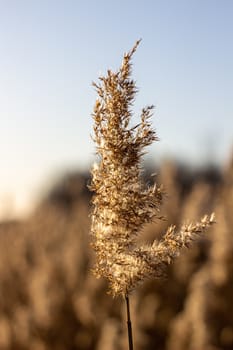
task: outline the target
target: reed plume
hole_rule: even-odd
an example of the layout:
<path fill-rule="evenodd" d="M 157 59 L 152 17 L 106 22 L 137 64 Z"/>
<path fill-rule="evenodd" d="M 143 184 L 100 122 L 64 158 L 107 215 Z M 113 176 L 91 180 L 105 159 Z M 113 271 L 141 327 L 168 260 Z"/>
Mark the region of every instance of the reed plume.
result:
<path fill-rule="evenodd" d="M 125 54 L 120 69 L 116 72 L 108 71 L 106 77 L 100 77 L 100 84 L 94 83 L 98 96 L 95 105 L 93 114 L 94 122 L 94 140 L 96 144 L 97 153 L 100 159 L 99 163 L 95 163 L 92 170 L 92 182 L 90 187 L 95 193 L 93 200 L 94 207 L 92 217 L 92 225 L 91 230 L 94 237 L 93 247 L 96 253 L 96 262 L 94 270 L 97 277 L 106 277 L 110 284 L 110 291 L 113 296 L 122 295 L 125 299 L 126 303 L 129 350 L 133 350 L 133 339 L 130 313 L 129 294 L 136 286 L 146 278 L 163 276 L 167 267 L 179 254 L 181 249 L 188 246 L 193 240 L 205 231 L 214 220 L 214 215 L 204 216 L 200 222 L 195 224 L 183 225 L 179 232 L 174 225 L 170 226 L 161 241 L 154 241 L 151 245 L 137 246 L 136 241 L 137 236 L 143 226 L 155 219 L 160 217 L 159 213 L 163 196 L 162 188 L 155 185 L 151 187 L 146 187 L 141 178 L 141 159 L 147 146 L 157 140 L 157 136 L 151 125 L 153 106 L 148 106 L 142 109 L 140 123 L 134 126 L 130 125 L 132 114 L 132 107 L 137 90 L 135 82 L 131 77 L 131 59 L 140 41 L 137 41 L 131 51 Z"/>
<path fill-rule="evenodd" d="M 183 225 L 178 232 L 175 226 L 170 226 L 161 241 L 155 241 L 150 245 L 137 247 L 136 238 L 142 227 L 147 223 L 159 217 L 159 213 L 163 195 L 162 189 L 155 184 L 153 187 L 146 187 L 141 180 L 141 159 L 146 147 L 158 138 L 151 124 L 153 106 L 149 106 L 142 109 L 140 123 L 135 126 L 130 126 L 132 114 L 132 106 L 137 90 L 135 82 L 131 77 L 131 59 L 140 41 L 137 41 L 131 51 L 125 54 L 120 69 L 116 72 L 108 71 L 106 77 L 100 77 L 100 84 L 93 83 L 98 94 L 93 113 L 94 123 L 94 139 L 100 161 L 93 166 L 91 188 L 95 193 L 93 198 L 92 233 L 95 238 L 93 244 L 96 254 L 96 263 L 94 271 L 98 277 L 103 276 L 110 281 L 110 290 L 113 295 L 128 295 L 140 282 L 149 277 L 159 277 L 164 275 L 164 268 L 178 256 L 182 248 L 189 245 L 193 240 L 205 231 L 214 220 L 214 215 L 209 216 L 205 215 L 199 223 Z"/>

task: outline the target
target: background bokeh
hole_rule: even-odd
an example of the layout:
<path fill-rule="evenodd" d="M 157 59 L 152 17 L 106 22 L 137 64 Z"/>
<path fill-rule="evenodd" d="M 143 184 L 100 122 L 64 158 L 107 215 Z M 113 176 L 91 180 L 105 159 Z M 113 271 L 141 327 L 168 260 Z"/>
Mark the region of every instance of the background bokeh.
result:
<path fill-rule="evenodd" d="M 66 170 L 88 168 L 94 159 L 94 146 L 91 140 L 92 126 L 91 114 L 96 95 L 91 83 L 110 68 L 115 70 L 119 67 L 124 52 L 130 49 L 138 38 L 143 39 L 134 57 L 134 77 L 139 88 L 139 93 L 135 102 L 135 123 L 142 107 L 146 104 L 154 104 L 156 108 L 153 123 L 161 140 L 148 150 L 153 163 L 165 157 L 173 157 L 190 164 L 199 165 L 208 162 L 224 164 L 232 147 L 233 119 L 232 87 L 233 75 L 232 21 L 233 7 L 232 1 L 205 0 L 146 1 L 132 0 L 114 2 L 105 0 L 94 1 L 64 0 L 17 1 L 11 0 L 0 3 L 0 150 L 0 217 L 6 216 L 10 211 L 20 215 L 28 212 L 47 182 Z"/>
<path fill-rule="evenodd" d="M 27 220 L 2 222 L 0 228 L 0 349 L 34 350 L 75 349 L 122 350 L 127 348 L 125 307 L 123 298 L 113 298 L 107 294 L 108 288 L 104 280 L 95 278 L 91 271 L 95 259 L 90 245 L 90 194 L 85 186 L 89 182 L 88 175 L 71 173 L 57 183 Z M 204 213 L 216 212 L 217 223 L 209 230 L 207 234 L 189 249 L 184 249 L 180 258 L 169 268 L 167 278 L 163 280 L 149 280 L 132 293 L 131 300 L 134 339 L 136 349 L 196 350 L 233 349 L 233 318 L 232 305 L 233 283 L 232 279 L 233 259 L 232 213 L 233 205 L 233 161 L 225 169 L 207 168 L 195 172 L 171 162 L 164 162 L 158 171 L 157 181 L 163 183 L 168 195 L 161 212 L 166 216 L 166 220 L 153 223 L 146 226 L 139 236 L 139 241 L 150 242 L 161 237 L 169 224 L 174 223 L 178 226 L 189 219 L 196 220 Z"/>
<path fill-rule="evenodd" d="M 160 139 L 149 149 L 145 161 L 144 179 L 147 184 L 153 180 L 163 184 L 167 195 L 162 208 L 162 213 L 166 219 L 146 226 L 139 236 L 139 241 L 150 242 L 160 238 L 170 224 L 180 225 L 188 220 L 196 221 L 205 213 L 216 212 L 216 223 L 206 235 L 184 252 L 169 269 L 166 280 L 149 280 L 131 295 L 131 302 L 135 350 L 233 350 L 233 283 L 232 279 L 233 261 L 233 156 L 232 152 L 233 128 L 232 64 L 233 5 L 231 1 L 199 0 L 151 1 L 89 1 L 56 0 L 44 1 L 11 0 L 0 2 L 0 273 L 0 350 L 63 350 L 68 349 L 93 350 L 122 350 L 127 348 L 125 309 L 123 300 L 108 295 L 106 282 L 95 278 L 91 271 L 95 257 L 90 246 L 90 233 L 91 194 L 86 186 L 91 182 L 89 169 L 95 158 L 95 148 L 90 136 L 92 132 L 91 114 L 96 96 L 90 83 L 109 68 L 115 70 L 120 65 L 123 53 L 131 48 L 139 37 L 142 41 L 134 57 L 133 75 L 140 89 L 134 107 L 135 115 L 133 122 L 137 123 L 137 116 L 144 104 L 156 104 L 153 124 Z"/>

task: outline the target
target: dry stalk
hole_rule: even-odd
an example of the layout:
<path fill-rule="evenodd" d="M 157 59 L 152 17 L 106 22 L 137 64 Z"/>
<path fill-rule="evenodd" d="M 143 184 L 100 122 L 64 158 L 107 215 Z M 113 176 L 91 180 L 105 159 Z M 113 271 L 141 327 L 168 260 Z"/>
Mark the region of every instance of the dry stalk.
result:
<path fill-rule="evenodd" d="M 97 277 L 104 277 L 108 279 L 110 284 L 110 291 L 114 296 L 121 295 L 125 298 L 128 312 L 129 293 L 141 282 L 147 278 L 155 277 L 159 278 L 165 274 L 166 267 L 179 255 L 182 248 L 187 246 L 210 226 L 214 220 L 214 214 L 204 216 L 199 223 L 184 225 L 177 231 L 175 226 L 170 226 L 161 241 L 154 241 L 153 244 L 139 247 L 136 244 L 136 239 L 139 232 L 144 225 L 159 217 L 160 210 L 163 194 L 162 189 L 155 184 L 153 187 L 146 187 L 141 180 L 141 169 L 140 165 L 142 156 L 145 152 L 145 147 L 149 145 L 158 138 L 151 125 L 153 106 L 149 106 L 142 109 L 140 124 L 131 127 L 132 107 L 137 89 L 135 82 L 131 77 L 131 59 L 140 41 L 137 41 L 131 51 L 125 54 L 120 69 L 116 72 L 108 71 L 106 77 L 100 77 L 100 84 L 94 84 L 98 95 L 93 113 L 94 125 L 94 136 L 99 162 L 94 164 L 92 171 L 92 182 L 90 187 L 95 193 L 93 198 L 92 233 L 94 237 L 93 246 L 96 253 L 96 264 L 94 270 Z M 132 339 L 130 339 L 130 327 L 129 332 L 129 348 L 132 350 Z"/>

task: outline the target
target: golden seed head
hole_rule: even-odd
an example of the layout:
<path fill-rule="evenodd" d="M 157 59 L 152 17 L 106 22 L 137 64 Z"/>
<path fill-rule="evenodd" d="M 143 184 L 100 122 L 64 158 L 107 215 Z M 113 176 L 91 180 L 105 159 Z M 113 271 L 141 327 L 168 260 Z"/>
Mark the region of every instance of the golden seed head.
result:
<path fill-rule="evenodd" d="M 147 277 L 161 277 L 164 273 L 164 268 L 178 255 L 181 248 L 188 245 L 194 237 L 203 232 L 214 220 L 213 215 L 204 217 L 199 224 L 184 225 L 178 234 L 175 230 L 175 226 L 170 227 L 161 242 L 154 242 L 151 246 L 136 247 L 135 242 L 137 234 L 144 225 L 158 216 L 162 200 L 162 188 L 157 186 L 145 187 L 141 180 L 140 162 L 146 146 L 158 139 L 151 125 L 150 119 L 153 111 L 153 105 L 143 108 L 141 114 L 141 122 L 133 127 L 129 127 L 132 115 L 131 109 L 137 90 L 135 83 L 131 78 L 131 59 L 141 41 L 137 41 L 131 51 L 125 54 L 120 69 L 115 73 L 108 69 L 107 77 L 100 77 L 100 84 L 93 83 L 98 95 L 93 111 L 94 127 L 94 137 L 97 153 L 100 159 L 99 164 L 95 163 L 92 170 L 92 182 L 90 187 L 95 193 L 93 198 L 92 231 L 94 238 L 93 246 L 96 252 L 96 261 L 95 272 L 97 276 L 104 276 L 109 280 L 112 294 L 116 295 L 120 294 L 124 295 L 128 293 Z"/>

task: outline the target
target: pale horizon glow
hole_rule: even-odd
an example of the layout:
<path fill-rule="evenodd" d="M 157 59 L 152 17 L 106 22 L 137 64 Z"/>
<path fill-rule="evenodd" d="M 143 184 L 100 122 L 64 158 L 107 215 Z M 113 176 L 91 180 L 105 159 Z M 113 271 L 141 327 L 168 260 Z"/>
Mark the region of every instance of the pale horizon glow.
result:
<path fill-rule="evenodd" d="M 233 23 L 233 3 L 229 1 L 206 0 L 144 1 L 134 0 L 113 2 L 101 0 L 97 2 L 73 0 L 47 1 L 43 0 L 36 2 L 11 0 L 0 4 L 0 157 L 1 161 L 0 182 L 0 218 L 7 216 L 11 210 L 15 214 L 26 213 L 40 193 L 40 189 L 57 174 L 68 169 L 87 169 L 94 160 L 94 146 L 90 136 L 92 132 L 92 121 L 91 114 L 96 95 L 90 82 L 97 81 L 99 75 L 105 73 L 108 68 L 115 69 L 120 65 L 123 53 L 131 48 L 137 39 L 143 39 L 135 55 L 133 73 L 140 91 L 135 102 L 135 111 L 139 112 L 144 105 L 152 104 L 156 106 L 153 124 L 161 141 L 150 148 L 149 157 L 155 161 L 164 157 L 172 157 L 189 163 L 198 165 L 208 161 L 218 164 L 224 164 L 229 157 L 233 147 L 233 50 L 232 45 Z"/>

